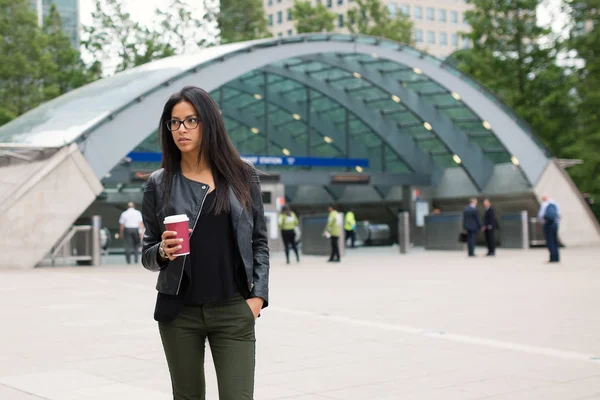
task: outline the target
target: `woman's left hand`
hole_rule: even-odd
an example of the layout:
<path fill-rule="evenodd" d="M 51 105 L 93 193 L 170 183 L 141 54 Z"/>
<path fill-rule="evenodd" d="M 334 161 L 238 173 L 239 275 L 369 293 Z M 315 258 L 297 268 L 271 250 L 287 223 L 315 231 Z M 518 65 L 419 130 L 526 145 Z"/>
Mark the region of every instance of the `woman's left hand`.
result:
<path fill-rule="evenodd" d="M 255 319 L 257 319 L 260 312 L 262 308 L 264 301 L 262 298 L 257 297 L 253 297 L 246 300 L 247 303 L 254 315 Z"/>

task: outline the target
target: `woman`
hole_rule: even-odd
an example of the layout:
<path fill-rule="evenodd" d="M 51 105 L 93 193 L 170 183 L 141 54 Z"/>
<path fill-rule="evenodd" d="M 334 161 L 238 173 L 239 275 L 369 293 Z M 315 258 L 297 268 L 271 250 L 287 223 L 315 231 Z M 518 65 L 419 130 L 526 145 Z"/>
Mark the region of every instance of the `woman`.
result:
<path fill-rule="evenodd" d="M 171 97 L 164 106 L 158 130 L 163 155 L 162 168 L 150 175 L 145 189 L 142 210 L 145 227 L 142 262 L 145 268 L 159 272 L 155 313 L 171 377 L 174 399 L 205 399 L 204 359 L 205 339 L 209 341 L 217 375 L 220 400 L 253 399 L 255 356 L 255 320 L 268 304 L 269 255 L 261 192 L 257 172 L 241 159 L 228 137 L 218 106 L 206 91 L 195 87 L 185 87 Z M 190 221 L 190 255 L 175 257 L 182 240 L 175 232 L 165 230 L 163 220 L 168 215 L 187 214 Z"/>
<path fill-rule="evenodd" d="M 297 247 L 295 229 L 299 223 L 297 216 L 290 209 L 288 205 L 284 205 L 281 213 L 279 217 L 279 222 L 278 224 L 282 234 L 282 238 L 284 243 L 286 259 L 287 264 L 290 264 L 289 255 L 289 248 L 291 247 L 295 253 L 297 262 L 299 262 L 299 255 Z"/>

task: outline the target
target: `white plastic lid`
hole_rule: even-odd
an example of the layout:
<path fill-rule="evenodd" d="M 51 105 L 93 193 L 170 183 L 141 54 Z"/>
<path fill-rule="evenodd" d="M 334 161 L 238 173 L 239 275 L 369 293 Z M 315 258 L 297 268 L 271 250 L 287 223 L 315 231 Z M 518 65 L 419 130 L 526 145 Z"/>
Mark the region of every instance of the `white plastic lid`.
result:
<path fill-rule="evenodd" d="M 185 222 L 189 221 L 189 219 L 187 215 L 185 214 L 178 214 L 180 215 L 175 215 L 166 217 L 164 220 L 164 224 L 170 224 L 174 223 Z"/>

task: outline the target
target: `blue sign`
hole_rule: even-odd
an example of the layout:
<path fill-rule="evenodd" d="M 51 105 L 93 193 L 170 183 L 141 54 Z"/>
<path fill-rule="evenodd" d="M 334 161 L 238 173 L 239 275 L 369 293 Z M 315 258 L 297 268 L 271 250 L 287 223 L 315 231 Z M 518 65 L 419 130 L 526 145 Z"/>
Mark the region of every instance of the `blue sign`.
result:
<path fill-rule="evenodd" d="M 337 158 L 307 157 L 277 156 L 247 155 L 242 155 L 241 158 L 257 166 L 297 166 L 320 167 L 332 167 L 353 168 L 357 166 L 364 168 L 369 168 L 369 159 Z M 133 162 L 162 162 L 162 154 L 157 152 L 132 152 L 127 156 Z"/>

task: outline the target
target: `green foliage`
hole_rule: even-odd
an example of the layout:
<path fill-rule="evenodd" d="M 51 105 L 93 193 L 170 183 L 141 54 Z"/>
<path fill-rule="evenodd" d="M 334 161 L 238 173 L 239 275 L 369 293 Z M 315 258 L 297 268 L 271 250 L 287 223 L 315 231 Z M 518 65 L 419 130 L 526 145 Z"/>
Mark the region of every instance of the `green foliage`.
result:
<path fill-rule="evenodd" d="M 32 9 L 29 0 L 0 0 L 0 34 L 0 54 L 6 55 L 0 64 L 0 125 L 4 124 L 44 102 L 95 79 L 94 70 L 88 70 L 81 61 L 79 53 L 73 48 L 67 35 L 63 32 L 61 20 L 54 4 L 52 4 L 49 15 L 44 22 L 43 29 L 39 27 L 36 14 Z"/>
<path fill-rule="evenodd" d="M 599 115 L 600 105 L 600 0 L 570 0 L 566 1 L 571 11 L 572 25 L 568 44 L 569 49 L 574 50 L 580 67 L 575 69 L 575 75 L 577 79 L 576 91 L 578 103 L 577 107 L 576 122 L 573 126 L 575 138 L 566 150 L 571 157 L 584 159 L 584 165 L 572 167 L 568 170 L 582 191 L 595 194 L 596 199 L 600 198 L 600 119 Z"/>
<path fill-rule="evenodd" d="M 292 17 L 294 21 L 297 33 L 332 32 L 335 28 L 335 22 L 337 15 L 329 10 L 322 4 L 318 2 L 314 8 L 309 0 L 295 0 L 292 11 Z"/>
<path fill-rule="evenodd" d="M 89 72 L 81 61 L 79 52 L 72 47 L 69 37 L 64 33 L 61 18 L 54 3 L 52 3 L 49 14 L 45 20 L 43 26 L 43 30 L 46 40 L 44 51 L 51 60 L 44 74 L 44 93 L 46 99 L 51 99 L 68 91 L 81 86 L 97 78 L 92 69 Z"/>
<path fill-rule="evenodd" d="M 249 40 L 267 38 L 272 36 L 267 28 L 268 24 L 263 5 L 263 0 L 220 0 L 220 11 L 218 17 L 218 24 L 220 31 L 220 43 L 223 44 Z"/>
<path fill-rule="evenodd" d="M 392 15 L 386 5 L 379 0 L 356 0 L 356 6 L 348 11 L 347 22 L 347 26 L 351 33 L 355 33 L 381 37 L 412 45 L 412 31 L 413 25 L 409 18 L 402 13 Z"/>
<path fill-rule="evenodd" d="M 566 68 L 556 65 L 557 55 L 561 49 L 560 43 L 542 44 L 550 32 L 537 24 L 537 8 L 542 0 L 517 0 L 509 2 L 502 0 L 466 0 L 475 7 L 465 13 L 465 17 L 472 28 L 471 32 L 463 35 L 473 43 L 473 48 L 455 53 L 451 58 L 451 62 L 489 88 L 513 109 L 522 118 L 528 122 L 554 154 L 560 157 L 565 155 L 565 146 L 571 141 L 573 128 L 572 124 L 575 112 L 574 100 L 570 93 L 575 79 Z"/>
<path fill-rule="evenodd" d="M 37 106 L 45 99 L 42 81 L 45 71 L 51 69 L 51 59 L 44 49 L 46 40 L 38 25 L 36 14 L 30 9 L 30 0 L 0 0 L 0 38 L 0 52 L 3 56 L 0 65 L 0 123 L 4 123 L 13 118 Z"/>
<path fill-rule="evenodd" d="M 92 24 L 83 28 L 84 34 L 82 44 L 92 57 L 95 62 L 101 64 L 104 70 L 119 72 L 158 59 L 186 52 L 192 52 L 213 43 L 216 32 L 215 12 L 210 8 L 201 16 L 197 17 L 193 15 L 188 4 L 181 0 L 171 0 L 166 10 L 157 9 L 153 27 L 146 27 L 134 21 L 125 9 L 125 2 L 121 0 L 96 0 Z M 106 60 L 110 61 L 111 65 L 105 65 Z"/>

